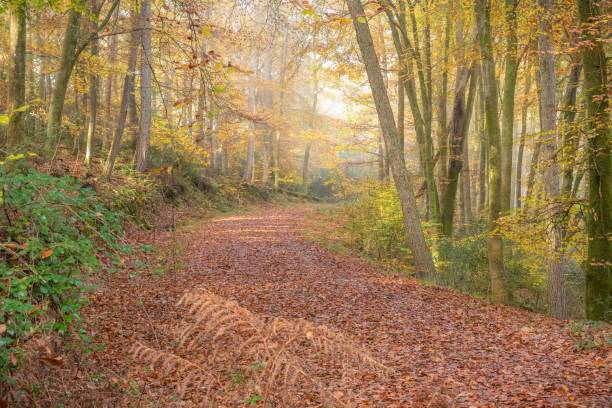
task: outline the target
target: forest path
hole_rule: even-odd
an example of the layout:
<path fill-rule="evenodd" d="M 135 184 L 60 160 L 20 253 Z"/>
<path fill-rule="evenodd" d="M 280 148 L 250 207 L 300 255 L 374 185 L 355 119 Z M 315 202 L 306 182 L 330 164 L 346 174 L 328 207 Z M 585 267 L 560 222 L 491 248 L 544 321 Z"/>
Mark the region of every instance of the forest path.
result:
<path fill-rule="evenodd" d="M 482 301 L 444 289 L 421 284 L 411 279 L 383 275 L 377 266 L 355 257 L 340 255 L 321 248 L 303 236 L 313 216 L 311 206 L 281 207 L 274 206 L 204 222 L 175 236 L 183 247 L 178 253 L 175 272 L 158 277 L 135 279 L 119 274 L 94 297 L 88 325 L 100 336 L 108 337 L 106 349 L 97 355 L 99 364 L 117 372 L 133 371 L 133 365 L 124 356 L 135 340 L 163 348 L 155 334 L 176 326 L 182 317 L 172 306 L 184 291 L 200 287 L 232 300 L 253 312 L 287 318 L 300 318 L 338 330 L 356 341 L 394 371 L 384 383 L 363 379 L 354 387 L 366 395 L 370 407 L 396 407 L 419 406 L 420 395 L 436 392 L 452 397 L 458 406 L 515 407 L 610 406 L 610 359 L 603 348 L 576 351 L 576 340 L 560 321 L 514 308 L 489 305 Z M 157 237 L 160 242 L 169 242 L 172 233 Z"/>
<path fill-rule="evenodd" d="M 201 282 L 209 291 L 234 300 L 253 312 L 288 318 L 300 318 L 328 326 L 347 334 L 366 347 L 381 361 L 397 371 L 393 382 L 385 384 L 364 384 L 374 406 L 388 406 L 394 401 L 402 407 L 420 390 L 438 386 L 443 393 L 455 396 L 461 405 L 520 406 L 562 406 L 566 404 L 610 406 L 609 362 L 602 351 L 575 351 L 575 340 L 568 335 L 561 322 L 518 309 L 488 305 L 479 300 L 444 289 L 423 285 L 405 278 L 384 276 L 378 267 L 355 257 L 342 256 L 321 248 L 301 235 L 310 213 L 306 207 L 266 209 L 215 220 L 202 226 L 187 243 L 185 260 L 189 270 L 208 271 L 201 274 Z"/>

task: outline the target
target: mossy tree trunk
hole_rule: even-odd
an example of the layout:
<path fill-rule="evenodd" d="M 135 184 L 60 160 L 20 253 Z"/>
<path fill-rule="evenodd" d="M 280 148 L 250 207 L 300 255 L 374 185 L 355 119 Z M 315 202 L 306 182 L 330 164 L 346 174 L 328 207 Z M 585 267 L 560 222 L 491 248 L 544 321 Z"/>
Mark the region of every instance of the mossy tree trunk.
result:
<path fill-rule="evenodd" d="M 498 96 L 495 73 L 495 64 L 492 43 L 492 38 L 490 16 L 491 3 L 487 0 L 475 0 L 475 7 L 481 58 L 481 69 L 483 80 L 483 93 L 485 108 L 485 116 L 488 139 L 488 170 L 489 210 L 488 227 L 489 231 L 488 248 L 489 271 L 490 275 L 492 300 L 498 303 L 505 303 L 508 297 L 505 285 L 504 260 L 504 248 L 502 238 L 497 230 L 498 220 L 501 214 L 501 141 L 498 117 Z"/>
<path fill-rule="evenodd" d="M 11 147 L 19 143 L 23 140 L 23 107 L 25 103 L 26 49 L 26 5 L 25 0 L 20 0 L 13 2 L 9 2 L 9 44 L 10 54 L 7 77 L 8 90 L 7 101 L 7 108 L 9 115 L 9 122 L 6 129 L 6 146 Z"/>
<path fill-rule="evenodd" d="M 501 150 L 501 164 L 502 168 L 501 177 L 501 211 L 506 212 L 510 210 L 511 206 L 511 198 L 513 151 L 514 121 L 515 93 L 519 63 L 517 55 L 517 18 L 516 14 L 517 0 L 505 0 L 505 18 L 507 27 L 505 61 L 505 69 L 503 86 L 502 107 Z"/>
<path fill-rule="evenodd" d="M 64 33 L 60 65 L 56 77 L 47 118 L 47 143 L 51 146 L 58 141 L 56 139 L 60 127 L 66 95 L 70 77 L 76 61 L 76 50 L 78 43 L 80 31 L 81 16 L 81 12 L 74 8 L 70 8 L 68 15 L 68 19 L 66 29 Z"/>
<path fill-rule="evenodd" d="M 585 30 L 582 35 L 592 46 L 583 46 L 582 53 L 584 68 L 584 84 L 587 107 L 587 123 L 588 129 L 587 140 L 588 162 L 588 199 L 589 207 L 587 227 L 589 237 L 586 267 L 586 317 L 592 320 L 609 320 L 612 315 L 612 167 L 609 107 L 606 54 L 600 37 L 593 30 Z M 603 16 L 604 11 L 598 1 L 591 0 L 577 0 L 580 19 L 586 29 L 593 19 Z"/>

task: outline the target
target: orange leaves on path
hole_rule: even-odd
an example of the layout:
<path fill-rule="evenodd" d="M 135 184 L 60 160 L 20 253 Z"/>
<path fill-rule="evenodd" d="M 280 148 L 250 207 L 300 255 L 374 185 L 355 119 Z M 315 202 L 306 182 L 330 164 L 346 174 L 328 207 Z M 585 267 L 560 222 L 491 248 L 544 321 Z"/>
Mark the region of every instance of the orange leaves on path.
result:
<path fill-rule="evenodd" d="M 100 285 L 85 313 L 86 333 L 105 345 L 103 349 L 95 350 L 81 362 L 76 375 L 72 364 L 50 368 L 68 382 L 78 377 L 88 392 L 74 392 L 81 400 L 69 406 L 83 406 L 103 400 L 111 406 L 126 406 L 154 400 L 162 406 L 194 406 L 194 401 L 177 402 L 172 379 L 131 359 L 129 351 L 138 342 L 160 350 L 169 348 L 168 341 L 185 316 L 176 303 L 185 292 L 202 288 L 264 319 L 306 320 L 314 326 L 325 326 L 356 343 L 391 371 L 387 376 L 377 376 L 364 372 L 351 378 L 351 402 L 358 407 L 598 407 L 611 406 L 610 385 L 610 347 L 578 347 L 577 339 L 563 322 L 514 308 L 489 305 L 482 301 L 444 289 L 420 284 L 414 280 L 384 276 L 378 267 L 356 258 L 332 253 L 303 238 L 307 207 L 284 208 L 271 207 L 204 223 L 181 233 L 135 233 L 136 240 L 167 249 L 151 255 L 151 263 L 161 254 L 168 254 L 167 262 L 173 265 L 165 274 L 124 272 L 111 275 Z M 349 398 L 343 389 L 332 394 L 337 399 Z M 315 374 L 324 378 L 324 368 Z M 93 374 L 106 380 L 91 380 Z"/>

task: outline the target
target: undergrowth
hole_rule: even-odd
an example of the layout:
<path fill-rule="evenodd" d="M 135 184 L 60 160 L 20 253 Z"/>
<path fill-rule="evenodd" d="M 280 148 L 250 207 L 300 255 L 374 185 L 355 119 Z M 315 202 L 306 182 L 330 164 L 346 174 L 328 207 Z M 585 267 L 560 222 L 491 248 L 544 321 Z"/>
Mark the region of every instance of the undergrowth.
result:
<path fill-rule="evenodd" d="M 342 220 L 333 247 L 341 247 L 344 252 L 349 248 L 366 258 L 382 264 L 391 272 L 412 275 L 411 254 L 407 246 L 400 204 L 394 187 L 388 183 L 366 182 L 352 190 L 343 204 L 318 214 L 318 218 Z M 423 223 L 426 238 L 436 264 L 436 273 L 430 283 L 451 288 L 474 296 L 486 298 L 490 297 L 490 285 L 487 254 L 487 233 L 485 220 L 476 221 L 473 225 L 460 227 L 452 239 L 440 235 L 434 225 Z M 506 286 L 510 294 L 510 304 L 534 311 L 546 311 L 546 257 L 541 253 L 542 249 L 529 243 L 542 234 L 542 227 L 538 224 L 533 226 L 533 232 L 507 234 L 508 227 L 502 230 L 506 243 L 505 260 Z M 580 257 L 568 260 L 566 278 L 569 308 L 572 316 L 581 317 L 584 312 L 582 305 L 583 279 L 579 267 Z M 506 218 L 505 225 L 512 224 L 511 216 Z M 326 242 L 331 239 L 324 236 L 319 238 Z M 575 248 L 580 248 L 580 242 L 575 241 Z M 574 250 L 575 255 L 580 251 Z"/>
<path fill-rule="evenodd" d="M 21 347 L 24 342 L 38 333 L 51 332 L 66 334 L 72 326 L 80 320 L 79 311 L 85 301 L 86 282 L 92 272 L 100 267 L 100 256 L 118 254 L 127 249 L 121 238 L 122 230 L 119 215 L 104 206 L 91 189 L 83 187 L 78 180 L 69 176 L 55 177 L 31 167 L 26 154 L 7 157 L 0 165 L 0 183 L 2 187 L 0 225 L 0 373 L 5 379 L 11 370 L 17 367 L 21 358 Z"/>

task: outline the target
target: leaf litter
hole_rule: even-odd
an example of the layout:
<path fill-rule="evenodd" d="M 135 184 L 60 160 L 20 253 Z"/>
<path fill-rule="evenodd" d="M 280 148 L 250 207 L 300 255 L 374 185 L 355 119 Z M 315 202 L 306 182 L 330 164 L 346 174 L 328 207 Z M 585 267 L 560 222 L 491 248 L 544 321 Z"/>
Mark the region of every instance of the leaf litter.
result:
<path fill-rule="evenodd" d="M 354 371 L 349 382 L 330 392 L 340 405 L 367 407 L 599 407 L 612 406 L 612 360 L 609 343 L 591 348 L 577 346 L 579 340 L 565 322 L 511 307 L 498 306 L 442 288 L 422 284 L 412 279 L 382 274 L 379 266 L 353 256 L 331 252 L 304 238 L 303 231 L 311 225 L 309 206 L 282 207 L 271 206 L 206 222 L 179 231 L 163 232 L 132 231 L 133 242 L 158 247 L 158 253 L 149 254 L 150 271 L 109 274 L 101 281 L 83 313 L 85 333 L 95 341 L 87 354 L 70 353 L 46 355 L 35 378 L 46 383 L 45 394 L 38 397 L 40 407 L 62 402 L 65 406 L 202 406 L 199 398 L 182 399 L 173 385 L 180 380 L 136 359 L 129 351 L 138 343 L 161 351 L 173 348 L 177 338 L 172 336 L 186 315 L 176 304 L 185 293 L 207 292 L 233 303 L 264 320 L 306 321 L 309 327 L 325 327 L 358 345 L 389 370 L 383 376 L 369 370 Z M 254 393 L 241 406 L 264 405 L 266 401 Z M 334 376 L 333 367 L 322 365 L 312 376 Z M 318 399 L 305 393 L 302 406 L 316 406 Z M 191 350 L 190 360 L 204 359 L 207 350 Z M 242 380 L 243 372 L 230 372 L 234 381 Z M 166 273 L 160 273 L 156 263 L 162 263 Z M 609 336 L 609 325 L 602 330 Z"/>

